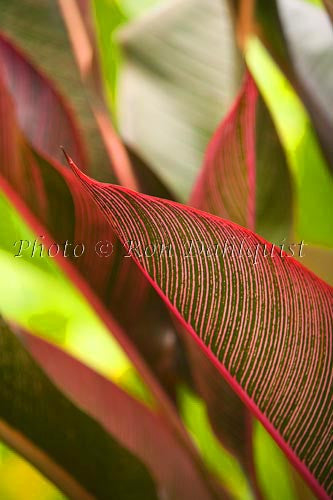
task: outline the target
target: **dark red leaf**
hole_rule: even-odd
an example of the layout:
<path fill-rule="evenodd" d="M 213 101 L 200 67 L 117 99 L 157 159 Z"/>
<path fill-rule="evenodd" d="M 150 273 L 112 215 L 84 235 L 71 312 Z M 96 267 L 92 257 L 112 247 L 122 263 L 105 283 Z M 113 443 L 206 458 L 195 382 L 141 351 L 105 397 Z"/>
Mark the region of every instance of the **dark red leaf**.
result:
<path fill-rule="evenodd" d="M 4 35 L 0 33 L 0 60 L 2 77 L 14 100 L 18 120 L 21 128 L 34 147 L 47 156 L 62 162 L 63 160 L 59 146 L 61 145 L 73 151 L 73 155 L 86 169 L 87 161 L 81 138 L 70 108 L 56 89 L 51 81 L 32 65 L 29 61 Z"/>

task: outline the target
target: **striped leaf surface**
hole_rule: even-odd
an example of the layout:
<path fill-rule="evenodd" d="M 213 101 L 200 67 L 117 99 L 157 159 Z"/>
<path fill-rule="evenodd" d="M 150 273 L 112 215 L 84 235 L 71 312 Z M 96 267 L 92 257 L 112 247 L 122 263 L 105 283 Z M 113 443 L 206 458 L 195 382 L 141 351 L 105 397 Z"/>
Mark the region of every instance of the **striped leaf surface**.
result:
<path fill-rule="evenodd" d="M 268 430 L 315 491 L 324 498 L 332 492 L 330 469 L 331 450 L 329 434 L 331 358 L 333 319 L 333 292 L 331 288 L 293 259 L 281 254 L 274 246 L 252 232 L 226 220 L 173 202 L 144 195 L 119 187 L 94 181 L 82 174 L 71 160 L 71 165 L 126 247 L 130 241 L 136 242 L 137 251 L 131 253 L 132 257 L 185 328 L 243 401 Z"/>

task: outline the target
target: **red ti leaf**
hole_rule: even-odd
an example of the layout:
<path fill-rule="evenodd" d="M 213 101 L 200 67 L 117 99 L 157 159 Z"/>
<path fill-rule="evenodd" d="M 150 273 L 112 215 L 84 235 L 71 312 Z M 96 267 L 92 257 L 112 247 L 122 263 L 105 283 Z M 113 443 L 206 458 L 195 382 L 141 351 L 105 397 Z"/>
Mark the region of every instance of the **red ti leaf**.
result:
<path fill-rule="evenodd" d="M 17 116 L 21 129 L 34 147 L 47 156 L 62 162 L 59 144 L 73 151 L 73 155 L 85 168 L 87 164 L 85 152 L 78 129 L 69 106 L 55 88 L 52 82 L 31 64 L 28 60 L 4 35 L 0 33 L 0 69 L 6 85 L 14 99 Z"/>
<path fill-rule="evenodd" d="M 216 131 L 207 149 L 203 166 L 194 188 L 190 204 L 198 208 L 230 220 L 256 232 L 272 241 L 282 240 L 289 233 L 292 209 L 291 196 L 291 182 L 284 152 L 268 110 L 258 91 L 251 75 L 247 72 L 242 88 L 231 110 Z M 283 196 L 284 203 L 280 203 Z"/>
<path fill-rule="evenodd" d="M 329 429 L 330 413 L 331 362 L 333 321 L 333 289 L 291 258 L 281 255 L 274 246 L 248 230 L 212 215 L 165 200 L 136 193 L 121 187 L 96 182 L 78 170 L 71 160 L 71 165 L 124 244 L 131 240 L 137 242 L 144 251 L 131 255 L 135 261 L 181 323 L 247 406 L 263 424 L 319 496 L 326 497 L 332 493 L 330 473 L 331 446 Z M 172 244 L 173 254 L 166 256 L 157 252 L 145 254 L 144 249 L 163 244 Z M 189 241 L 202 242 L 206 250 L 201 256 L 189 257 Z M 222 252 L 232 241 L 238 253 Z"/>
<path fill-rule="evenodd" d="M 222 123 L 215 134 L 207 150 L 205 162 L 191 199 L 191 204 L 209 212 L 231 220 L 251 229 L 255 230 L 255 147 L 253 131 L 254 127 L 257 92 L 255 85 L 251 77 L 247 74 L 246 80 L 242 91 L 236 100 L 226 119 Z"/>

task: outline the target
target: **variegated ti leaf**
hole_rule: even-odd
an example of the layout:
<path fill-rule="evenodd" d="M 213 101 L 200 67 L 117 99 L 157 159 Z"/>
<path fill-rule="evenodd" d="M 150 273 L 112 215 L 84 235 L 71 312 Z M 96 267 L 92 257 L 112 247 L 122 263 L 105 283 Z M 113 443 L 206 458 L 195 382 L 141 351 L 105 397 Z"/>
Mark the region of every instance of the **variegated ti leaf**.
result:
<path fill-rule="evenodd" d="M 138 252 L 132 252 L 132 258 L 192 338 L 251 411 L 263 424 L 316 493 L 324 498 L 332 493 L 330 462 L 332 455 L 329 424 L 330 418 L 331 365 L 333 322 L 333 289 L 293 259 L 254 233 L 224 219 L 173 202 L 144 195 L 117 186 L 98 183 L 79 171 L 69 158 L 70 164 L 125 246 L 134 239 L 137 243 Z M 159 251 L 166 243 L 172 246 L 172 254 Z M 234 252 L 226 251 L 230 241 L 234 241 Z"/>

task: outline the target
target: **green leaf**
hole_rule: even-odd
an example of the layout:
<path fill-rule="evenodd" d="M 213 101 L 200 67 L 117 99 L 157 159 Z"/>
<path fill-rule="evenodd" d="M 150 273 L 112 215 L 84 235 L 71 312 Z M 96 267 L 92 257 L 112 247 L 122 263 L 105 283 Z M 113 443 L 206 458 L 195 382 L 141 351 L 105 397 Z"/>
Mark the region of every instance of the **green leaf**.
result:
<path fill-rule="evenodd" d="M 246 478 L 242 469 L 237 461 L 227 450 L 223 448 L 211 429 L 207 413 L 204 402 L 189 390 L 185 387 L 181 387 L 178 394 L 182 416 L 187 427 L 198 447 L 207 466 L 212 472 L 228 489 L 233 498 L 240 500 L 251 500 L 253 497 Z"/>
<path fill-rule="evenodd" d="M 1 478 L 0 487 L 0 497 L 5 500 L 13 500 L 24 497 L 35 498 L 41 498 L 44 500 L 66 500 L 65 496 L 35 468 L 21 456 L 16 453 L 4 444 L 0 442 L 0 474 Z M 29 484 L 29 489 L 26 488 Z"/>
<path fill-rule="evenodd" d="M 304 108 L 285 78 L 270 58 L 259 42 L 255 39 L 248 45 L 247 58 L 249 66 L 259 88 L 266 100 L 271 111 L 278 131 L 287 153 L 289 164 L 294 181 L 295 193 L 294 203 L 295 207 L 294 230 L 296 240 L 302 239 L 308 244 L 314 244 L 333 247 L 333 177 L 330 172 L 323 157 L 308 116 Z"/>
<path fill-rule="evenodd" d="M 96 32 L 99 50 L 101 57 L 101 63 L 107 95 L 111 110 L 115 115 L 118 76 L 121 59 L 119 48 L 114 39 L 114 32 L 118 27 L 126 22 L 127 18 L 116 0 L 93 0 L 92 5 L 94 13 Z"/>
<path fill-rule="evenodd" d="M 302 483 L 301 478 L 296 477 L 297 472 L 293 469 L 285 456 L 281 451 L 264 427 L 258 421 L 254 423 L 253 437 L 254 443 L 254 457 L 258 480 L 263 496 L 267 500 L 276 500 L 280 499 L 287 500 L 293 500 L 297 498 L 304 500 L 314 499 L 314 496 L 304 483 Z M 302 486 L 301 492 L 297 489 Z"/>

